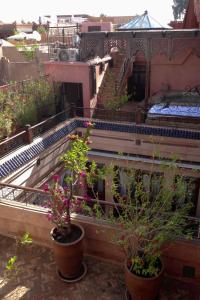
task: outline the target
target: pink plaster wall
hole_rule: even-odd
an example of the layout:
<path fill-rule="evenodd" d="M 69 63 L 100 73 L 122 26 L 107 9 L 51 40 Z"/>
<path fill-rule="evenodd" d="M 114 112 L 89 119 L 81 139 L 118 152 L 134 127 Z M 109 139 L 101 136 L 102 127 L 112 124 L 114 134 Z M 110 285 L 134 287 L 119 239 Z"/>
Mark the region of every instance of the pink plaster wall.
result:
<path fill-rule="evenodd" d="M 81 32 L 88 32 L 88 26 L 101 26 L 101 31 L 112 31 L 112 23 L 110 22 L 83 22 L 81 26 Z"/>
<path fill-rule="evenodd" d="M 187 85 L 193 87 L 200 84 L 199 78 L 200 62 L 200 58 L 193 54 L 191 50 L 183 52 L 185 53 L 180 54 L 175 58 L 170 61 L 163 56 L 158 56 L 154 58 L 151 62 L 150 85 L 150 96 L 161 90 L 163 86 L 169 86 L 171 90 L 180 91 L 184 91 Z"/>
<path fill-rule="evenodd" d="M 49 75 L 50 75 L 50 77 L 53 81 L 58 82 L 80 83 L 82 83 L 83 93 L 83 103 L 84 107 L 90 107 L 90 102 L 91 98 L 90 91 L 90 77 L 89 75 L 90 71 L 89 64 L 81 62 L 46 62 L 44 63 L 45 73 Z"/>

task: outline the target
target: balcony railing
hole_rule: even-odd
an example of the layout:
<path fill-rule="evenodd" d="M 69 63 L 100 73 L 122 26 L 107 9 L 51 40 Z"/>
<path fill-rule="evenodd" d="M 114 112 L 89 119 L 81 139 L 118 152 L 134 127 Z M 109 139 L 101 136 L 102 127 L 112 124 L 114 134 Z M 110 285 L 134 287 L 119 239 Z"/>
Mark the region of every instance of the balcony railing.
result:
<path fill-rule="evenodd" d="M 49 58 L 52 60 L 58 60 L 56 61 L 62 60 L 62 57 L 60 57 L 60 52 L 63 50 L 71 48 L 72 49 L 79 49 L 79 42 L 80 40 L 78 35 L 79 29 L 78 24 L 77 26 L 71 25 L 63 27 L 49 27 L 47 38 L 48 48 Z M 64 57 L 63 60 L 65 60 Z M 67 56 L 66 59 L 67 61 Z"/>
<path fill-rule="evenodd" d="M 105 109 L 97 108 L 91 108 L 75 107 L 72 109 L 75 117 L 87 117 L 92 119 L 96 119 L 109 121 L 120 122 L 129 122 L 133 123 L 134 122 L 138 124 L 140 123 L 144 123 L 146 115 L 146 110 L 141 108 L 138 108 L 137 110 L 129 112 L 129 111 Z"/>
<path fill-rule="evenodd" d="M 3 156 L 8 154 L 16 149 L 25 145 L 28 144 L 32 143 L 33 139 L 50 130 L 56 126 L 57 125 L 65 121 L 71 117 L 72 116 L 71 111 L 71 109 L 67 109 L 37 124 L 33 126 L 27 125 L 25 129 L 25 130 L 14 136 L 6 139 L 0 143 L 0 157 L 4 157 Z"/>
<path fill-rule="evenodd" d="M 40 189 L 19 186 L 11 184 L 0 183 L 0 202 L 13 201 L 14 206 L 15 202 L 22 203 L 26 205 L 33 205 L 38 207 L 45 208 L 47 202 L 50 196 L 49 194 Z M 97 199 L 90 199 L 89 201 L 90 205 L 94 204 L 98 204 L 102 209 L 102 211 L 106 220 L 106 213 L 110 214 L 110 209 L 120 210 L 121 204 L 106 201 Z M 200 219 L 192 216 L 188 216 L 188 225 L 187 227 L 191 229 L 193 239 L 200 239 Z M 79 198 L 79 200 L 87 202 L 87 200 L 80 196 L 75 196 L 75 198 Z M 80 211 L 80 215 L 84 213 Z"/>

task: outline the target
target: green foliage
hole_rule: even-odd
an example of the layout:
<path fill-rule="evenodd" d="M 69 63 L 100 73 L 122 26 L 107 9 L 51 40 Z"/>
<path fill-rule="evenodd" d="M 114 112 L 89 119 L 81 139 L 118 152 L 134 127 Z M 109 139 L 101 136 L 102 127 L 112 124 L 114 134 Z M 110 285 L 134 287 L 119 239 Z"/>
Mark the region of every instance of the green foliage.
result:
<path fill-rule="evenodd" d="M 48 117 L 50 113 L 55 114 L 52 110 L 54 107 L 54 91 L 51 84 L 45 79 L 42 78 L 38 80 L 32 80 L 24 82 L 21 86 L 16 83 L 12 83 L 7 90 L 0 90 L 0 139 L 9 136 L 14 128 L 19 127 L 23 127 L 27 124 L 33 125 L 41 121 L 43 117 Z"/>
<path fill-rule="evenodd" d="M 79 184 L 87 175 L 88 152 L 90 149 L 88 145 L 90 144 L 89 137 L 94 124 L 89 122 L 85 122 L 86 131 L 82 137 L 80 137 L 77 135 L 69 135 L 68 137 L 70 141 L 69 149 L 61 158 L 61 160 L 64 164 L 64 168 L 67 170 L 68 174 L 65 178 L 65 187 L 60 186 L 59 180 L 60 180 L 59 175 L 53 175 L 53 184 L 50 185 L 46 184 L 44 190 L 50 194 L 49 200 L 46 205 L 48 209 L 48 213 L 47 217 L 50 221 L 56 225 L 56 232 L 55 239 L 65 239 L 67 235 L 71 232 L 71 212 L 77 212 L 80 208 L 80 201 L 75 196 L 75 190 Z"/>
<path fill-rule="evenodd" d="M 27 232 L 25 232 L 20 241 L 20 244 L 23 245 L 29 245 L 33 243 L 31 242 L 33 242 L 31 237 L 29 233 Z"/>
<path fill-rule="evenodd" d="M 10 107 L 6 105 L 7 100 L 7 96 L 5 92 L 4 91 L 0 91 L 0 139 L 1 139 L 10 135 L 12 130 L 12 113 Z"/>
<path fill-rule="evenodd" d="M 20 269 L 17 263 L 18 259 L 18 257 L 19 256 L 15 255 L 11 257 L 10 257 L 7 262 L 5 268 L 4 277 L 6 278 L 15 276 L 19 273 Z M 25 232 L 23 236 L 22 236 L 20 240 L 16 240 L 15 249 L 14 248 L 15 253 L 19 252 L 22 248 L 20 247 L 23 247 L 28 246 L 32 244 L 32 239 L 29 233 L 27 232 Z"/>
<path fill-rule="evenodd" d="M 113 95 L 113 98 L 109 100 L 104 103 L 105 108 L 113 110 L 116 110 L 120 108 L 129 101 L 130 96 L 129 95 L 125 95 L 117 96 L 117 97 Z"/>
<path fill-rule="evenodd" d="M 40 46 L 36 44 L 32 45 L 26 45 L 22 43 L 23 44 L 19 44 L 16 46 L 20 51 L 21 49 L 22 53 L 24 56 L 28 61 L 32 61 L 35 57 L 36 53 L 35 50 Z"/>
<path fill-rule="evenodd" d="M 12 256 L 14 257 L 11 257 L 8 261 L 6 265 L 6 270 L 11 271 L 15 269 L 15 264 L 17 260 L 17 256 Z"/>
<path fill-rule="evenodd" d="M 37 29 L 38 33 L 42 34 L 46 33 L 46 30 L 44 26 L 40 25 Z"/>
<path fill-rule="evenodd" d="M 144 178 L 142 171 L 129 168 L 123 169 L 117 169 L 113 166 L 110 166 L 104 170 L 105 181 L 110 175 L 113 179 L 109 189 L 119 206 L 116 205 L 114 210 L 110 209 L 108 214 L 102 214 L 103 210 L 85 209 L 88 215 L 94 216 L 97 213 L 96 217 L 105 219 L 118 230 L 112 240 L 122 247 L 125 253 L 129 263 L 129 267 L 132 272 L 140 276 L 147 277 L 157 276 L 161 269 L 160 257 L 162 253 L 168 245 L 168 243 L 181 237 L 191 238 L 191 231 L 187 229 L 187 217 L 191 210 L 192 205 L 188 196 L 188 184 L 183 177 L 177 175 L 177 168 L 174 162 L 165 167 L 165 172 L 169 173 L 169 179 L 165 178 L 162 174 L 156 174 L 152 171 Z M 122 193 L 119 192 L 119 185 L 115 178 L 118 178 L 121 171 L 123 171 L 123 187 L 126 192 Z M 94 195 L 94 198 L 98 199 L 98 195 Z"/>

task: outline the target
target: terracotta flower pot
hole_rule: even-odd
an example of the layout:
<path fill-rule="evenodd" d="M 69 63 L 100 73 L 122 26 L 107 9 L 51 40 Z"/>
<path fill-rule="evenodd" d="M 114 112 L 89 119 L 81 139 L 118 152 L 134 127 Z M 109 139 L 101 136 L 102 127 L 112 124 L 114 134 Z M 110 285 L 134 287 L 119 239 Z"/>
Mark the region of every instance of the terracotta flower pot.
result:
<path fill-rule="evenodd" d="M 56 227 L 54 227 L 51 231 L 51 238 L 53 242 L 53 247 L 54 257 L 57 265 L 58 271 L 62 277 L 67 279 L 74 278 L 80 274 L 82 266 L 83 254 L 83 239 L 85 235 L 85 233 L 83 227 L 79 225 L 72 224 L 71 226 L 72 234 L 70 235 L 77 237 L 74 241 L 68 242 L 57 242 L 53 236 L 55 235 Z"/>
<path fill-rule="evenodd" d="M 125 280 L 127 288 L 133 300 L 155 300 L 158 294 L 160 288 L 162 276 L 163 274 L 163 265 L 162 263 L 162 268 L 158 276 L 157 276 L 150 278 L 146 278 L 138 276 L 132 273 L 129 269 L 127 265 L 127 260 L 125 263 Z"/>

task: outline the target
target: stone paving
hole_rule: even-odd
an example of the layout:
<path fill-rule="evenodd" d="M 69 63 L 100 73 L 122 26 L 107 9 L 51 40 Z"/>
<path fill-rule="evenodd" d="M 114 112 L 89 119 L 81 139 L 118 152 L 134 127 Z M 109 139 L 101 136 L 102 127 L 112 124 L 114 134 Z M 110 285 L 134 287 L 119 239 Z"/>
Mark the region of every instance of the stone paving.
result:
<path fill-rule="evenodd" d="M 0 299 L 11 300 L 17 299 L 28 300 L 52 300 L 56 299 L 61 300 L 125 300 L 125 288 L 123 274 L 121 267 L 89 257 L 85 258 L 88 268 L 88 272 L 85 278 L 78 283 L 72 284 L 67 284 L 63 282 L 58 278 L 55 265 L 51 251 L 47 248 L 36 245 L 24 246 L 17 247 L 15 239 L 0 236 L 0 261 L 1 265 L 0 272 Z M 186 284 L 184 285 L 177 282 L 165 279 L 161 290 L 159 300 L 200 300 L 200 287 Z M 14 255 L 18 255 L 16 265 L 17 269 L 6 275 L 4 270 L 7 260 Z"/>

